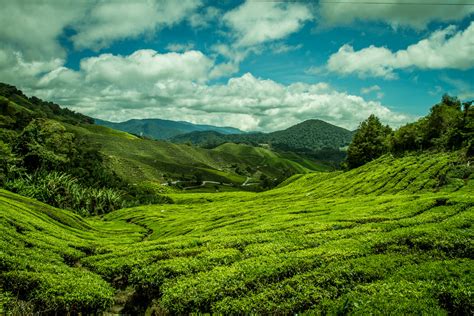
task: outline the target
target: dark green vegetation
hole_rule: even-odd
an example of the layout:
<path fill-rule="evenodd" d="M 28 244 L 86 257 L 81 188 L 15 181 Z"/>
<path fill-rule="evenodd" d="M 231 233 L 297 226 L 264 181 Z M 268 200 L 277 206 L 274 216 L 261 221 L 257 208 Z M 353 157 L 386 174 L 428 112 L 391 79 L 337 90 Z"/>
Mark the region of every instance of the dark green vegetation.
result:
<path fill-rule="evenodd" d="M 102 126 L 106 126 L 114 129 L 150 138 L 152 139 L 163 140 L 169 139 L 175 136 L 197 131 L 215 131 L 224 134 L 238 134 L 243 132 L 238 129 L 230 127 L 220 127 L 208 125 L 193 124 L 188 122 L 157 119 L 134 119 L 118 123 L 96 119 L 95 123 Z"/>
<path fill-rule="evenodd" d="M 143 206 L 115 211 L 100 218 L 83 219 L 69 211 L 61 210 L 4 191 L 0 191 L 0 311 L 90 312 L 104 310 L 135 314 L 154 311 L 160 313 L 216 312 L 225 314 L 246 313 L 294 313 L 304 311 L 314 314 L 449 314 L 473 314 L 474 266 L 473 221 L 474 217 L 473 168 L 467 165 L 462 153 L 414 154 L 398 159 L 388 155 L 348 172 L 318 173 L 292 177 L 280 188 L 261 193 L 241 192 L 171 195 L 176 204 Z"/>
<path fill-rule="evenodd" d="M 170 202 L 168 198 L 161 197 L 149 188 L 142 186 L 135 186 L 117 175 L 112 169 L 108 168 L 98 145 L 91 143 L 81 134 L 74 131 L 81 126 L 92 126 L 93 120 L 86 116 L 64 109 L 53 103 L 43 101 L 35 97 L 29 98 L 16 88 L 6 84 L 0 84 L 0 184 L 8 190 L 43 201 L 57 207 L 70 209 L 84 215 L 91 214 L 100 214 L 121 208 L 144 204 Z"/>
<path fill-rule="evenodd" d="M 91 118 L 70 111 L 50 102 L 45 102 L 35 97 L 29 98 L 12 86 L 0 83 L 0 183 L 8 190 L 43 201 L 57 207 L 70 209 L 82 214 L 102 214 L 119 208 L 151 203 L 172 202 L 158 193 L 169 190 L 163 184 L 175 189 L 190 188 L 199 191 L 209 191 L 249 190 L 258 191 L 273 187 L 293 174 L 332 169 L 326 165 L 293 153 L 277 154 L 267 149 L 241 145 L 223 145 L 211 150 L 147 139 L 94 124 Z"/>
<path fill-rule="evenodd" d="M 462 149 L 467 156 L 474 156 L 474 109 L 471 101 L 463 103 L 454 97 L 445 94 L 440 102 L 432 107 L 429 114 L 416 122 L 408 124 L 393 132 L 389 126 L 383 126 L 374 114 L 361 123 L 348 150 L 347 164 L 349 168 L 358 167 L 389 152 L 396 155 L 400 155 L 412 151 L 434 150 L 439 151 L 450 151 Z"/>
<path fill-rule="evenodd" d="M 92 314 L 102 312 L 133 314 L 184 314 L 194 312 L 230 314 L 291 314 L 305 312 L 312 314 L 387 314 L 472 315 L 474 311 L 474 230 L 474 168 L 470 159 L 472 152 L 472 113 L 468 103 L 461 111 L 456 99 L 444 98 L 441 105 L 435 106 L 427 118 L 392 133 L 372 116 L 362 125 L 349 149 L 370 162 L 348 171 L 312 172 L 322 167 L 298 154 L 284 151 L 277 153 L 261 147 L 228 143 L 209 149 L 146 139 L 91 123 L 89 119 L 38 99 L 28 98 L 13 87 L 1 85 L 0 168 L 4 190 L 0 190 L 0 314 Z M 261 192 L 226 192 L 243 188 L 256 178 L 262 186 L 274 186 L 276 177 L 289 177 L 272 190 Z M 192 182 L 198 191 L 219 189 L 220 193 L 185 193 L 161 185 L 160 181 L 169 181 L 170 187 Z"/>
<path fill-rule="evenodd" d="M 171 142 L 182 143 L 189 143 L 207 148 L 213 148 L 219 145 L 227 142 L 248 144 L 254 146 L 264 146 L 278 152 L 292 152 L 318 160 L 337 164 L 345 158 L 345 152 L 341 149 L 349 144 L 352 139 L 353 133 L 343 128 L 335 126 L 320 120 L 308 120 L 284 130 L 268 133 L 231 134 L 227 135 L 212 131 L 202 132 L 194 132 L 187 134 L 181 135 L 171 138 Z"/>
<path fill-rule="evenodd" d="M 212 149 L 206 149 L 183 144 L 177 144 L 140 138 L 133 135 L 94 125 L 72 127 L 76 134 L 80 135 L 91 144 L 101 144 L 101 152 L 107 157 L 106 162 L 110 169 L 115 171 L 122 178 L 131 183 L 138 184 L 147 183 L 154 187 L 158 186 L 163 190 L 162 184 L 170 183 L 172 187 L 187 187 L 200 186 L 204 181 L 213 182 L 206 186 L 208 191 L 212 191 L 221 190 L 231 187 L 248 190 L 259 190 L 274 186 L 293 174 L 329 170 L 329 166 L 302 157 L 294 153 L 281 154 L 273 152 L 267 149 L 241 144 L 225 144 Z M 241 186 L 247 181 L 258 185 Z"/>

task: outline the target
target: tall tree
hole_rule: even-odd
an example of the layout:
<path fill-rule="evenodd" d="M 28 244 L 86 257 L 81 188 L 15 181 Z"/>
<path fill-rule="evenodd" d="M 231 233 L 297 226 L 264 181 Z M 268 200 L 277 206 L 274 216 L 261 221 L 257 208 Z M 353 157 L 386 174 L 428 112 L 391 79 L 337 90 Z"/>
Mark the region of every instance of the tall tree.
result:
<path fill-rule="evenodd" d="M 379 157 L 388 151 L 387 137 L 392 131 L 389 126 L 384 126 L 376 116 L 372 114 L 368 119 L 362 122 L 357 130 L 351 143 L 349 146 L 347 154 L 347 164 L 349 168 L 354 168 L 362 165 Z"/>

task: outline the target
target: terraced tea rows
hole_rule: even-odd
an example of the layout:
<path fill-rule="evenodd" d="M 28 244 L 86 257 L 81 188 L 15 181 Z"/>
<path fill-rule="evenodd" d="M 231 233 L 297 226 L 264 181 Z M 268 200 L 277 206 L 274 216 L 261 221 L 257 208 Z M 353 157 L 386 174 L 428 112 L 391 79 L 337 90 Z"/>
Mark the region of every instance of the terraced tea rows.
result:
<path fill-rule="evenodd" d="M 396 314 L 472 314 L 474 310 L 472 293 L 474 288 L 473 242 L 474 192 L 470 167 L 460 163 L 455 154 L 407 156 L 400 159 L 387 156 L 350 172 L 312 174 L 295 177 L 287 185 L 265 193 L 233 192 L 218 194 L 189 194 L 173 195 L 176 204 L 145 206 L 112 212 L 101 219 L 85 221 L 75 215 L 3 192 L 0 207 L 2 213 L 1 278 L 5 308 L 12 305 L 17 297 L 41 309 L 76 311 L 104 310 L 115 302 L 115 310 L 135 314 L 154 310 L 161 313 L 215 312 L 224 313 L 293 313 L 305 311 L 318 314 L 354 313 L 359 314 L 392 312 Z M 62 278 L 53 276 L 61 272 Z"/>

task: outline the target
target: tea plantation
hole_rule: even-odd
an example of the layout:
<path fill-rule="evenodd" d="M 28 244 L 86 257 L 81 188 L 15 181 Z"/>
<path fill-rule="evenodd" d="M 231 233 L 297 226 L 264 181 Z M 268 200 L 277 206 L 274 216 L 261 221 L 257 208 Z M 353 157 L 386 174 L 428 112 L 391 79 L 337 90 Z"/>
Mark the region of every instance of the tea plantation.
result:
<path fill-rule="evenodd" d="M 143 206 L 115 211 L 101 217 L 87 219 L 5 191 L 0 191 L 0 313 L 93 313 L 103 311 L 128 314 L 184 314 L 192 312 L 282 314 L 305 312 L 309 314 L 392 314 L 469 315 L 474 313 L 474 233 L 472 225 L 474 218 L 474 185 L 472 167 L 460 160 L 456 153 L 428 154 L 395 158 L 388 155 L 348 172 L 315 173 L 292 177 L 277 188 L 263 193 L 246 192 L 171 194 L 174 204 Z"/>

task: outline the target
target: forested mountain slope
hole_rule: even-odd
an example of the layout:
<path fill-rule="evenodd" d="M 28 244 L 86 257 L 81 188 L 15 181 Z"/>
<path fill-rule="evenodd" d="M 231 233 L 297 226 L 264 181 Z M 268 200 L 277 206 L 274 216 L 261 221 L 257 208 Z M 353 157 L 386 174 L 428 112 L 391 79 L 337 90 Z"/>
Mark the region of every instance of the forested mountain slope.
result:
<path fill-rule="evenodd" d="M 324 149 L 338 149 L 347 145 L 351 142 L 352 136 L 352 132 L 320 120 L 308 120 L 284 130 L 270 133 L 263 133 L 235 134 L 225 135 L 214 132 L 194 132 L 187 134 L 177 136 L 172 138 L 171 141 L 179 143 L 191 142 L 190 143 L 206 147 L 214 147 L 225 142 L 244 143 L 255 145 L 264 144 L 270 145 L 277 150 L 282 150 L 298 152 L 307 152 L 309 153 Z"/>
<path fill-rule="evenodd" d="M 222 190 L 261 190 L 271 188 L 292 174 L 331 169 L 324 164 L 303 158 L 295 154 L 278 154 L 269 150 L 242 145 L 225 146 L 211 150 L 146 139 L 124 132 L 93 124 L 93 119 L 34 97 L 29 98 L 13 86 L 0 83 L 0 185 L 8 190 L 46 202 L 54 206 L 70 209 L 84 215 L 104 213 L 119 208 L 142 204 L 172 202 L 158 194 L 166 189 L 163 185 L 172 185 L 175 189 L 188 188 L 211 191 Z"/>
<path fill-rule="evenodd" d="M 221 127 L 209 125 L 195 124 L 183 121 L 176 121 L 157 119 L 134 119 L 123 122 L 112 122 L 96 119 L 95 120 L 96 124 L 109 127 L 115 129 L 154 139 L 161 140 L 169 139 L 175 136 L 197 131 L 215 131 L 224 134 L 238 134 L 243 132 L 238 129 L 230 127 Z"/>
<path fill-rule="evenodd" d="M 165 183 L 169 181 L 201 181 L 206 180 L 240 185 L 249 177 L 254 178 L 254 182 L 259 182 L 262 175 L 272 179 L 277 178 L 281 179 L 296 173 L 305 173 L 316 170 L 328 170 L 329 167 L 302 158 L 297 155 L 282 155 L 263 148 L 258 148 L 246 145 L 229 144 L 223 145 L 211 150 L 187 145 L 144 139 L 128 134 L 116 131 L 100 126 L 86 126 L 76 127 L 70 126 L 75 132 L 84 136 L 90 143 L 101 144 L 101 150 L 106 156 L 111 169 L 115 170 L 120 176 L 134 183 L 146 182 Z"/>

